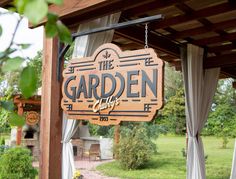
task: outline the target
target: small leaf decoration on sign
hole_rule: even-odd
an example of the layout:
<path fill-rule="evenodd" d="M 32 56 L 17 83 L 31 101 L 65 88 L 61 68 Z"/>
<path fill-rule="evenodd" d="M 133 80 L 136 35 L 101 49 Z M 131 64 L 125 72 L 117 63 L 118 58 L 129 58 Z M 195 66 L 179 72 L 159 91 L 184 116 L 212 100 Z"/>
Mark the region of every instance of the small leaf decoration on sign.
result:
<path fill-rule="evenodd" d="M 14 108 L 14 103 L 11 101 L 0 101 L 1 107 L 9 111 L 13 111 L 15 107 Z"/>
<path fill-rule="evenodd" d="M 102 56 L 107 59 L 112 55 L 108 53 L 108 50 L 107 52 L 106 50 L 105 55 Z"/>
<path fill-rule="evenodd" d="M 62 23 L 61 21 L 57 21 L 57 25 L 59 38 L 62 42 L 70 44 L 72 43 L 72 39 L 71 34 L 67 27 L 63 24 Z"/>
<path fill-rule="evenodd" d="M 4 63 L 2 67 L 2 71 L 5 72 L 9 72 L 18 70 L 24 61 L 24 59 L 20 57 L 16 57 L 9 59 L 5 62 Z"/>
<path fill-rule="evenodd" d="M 41 21 L 47 14 L 48 10 L 48 6 L 46 2 L 43 0 L 30 0 L 26 5 L 24 11 L 24 15 L 28 18 L 31 23 L 35 25 Z"/>
<path fill-rule="evenodd" d="M 63 0 L 47 0 L 47 2 L 59 5 L 63 3 Z"/>
<path fill-rule="evenodd" d="M 9 122 L 11 126 L 17 126 L 21 127 L 25 124 L 25 120 L 23 116 L 20 116 L 14 112 L 11 112 L 9 115 Z"/>
<path fill-rule="evenodd" d="M 29 98 L 30 97 L 34 94 L 37 89 L 37 78 L 38 80 L 35 68 L 31 66 L 27 66 L 29 67 L 24 68 L 20 76 L 19 86 L 22 93 L 25 98 Z"/>

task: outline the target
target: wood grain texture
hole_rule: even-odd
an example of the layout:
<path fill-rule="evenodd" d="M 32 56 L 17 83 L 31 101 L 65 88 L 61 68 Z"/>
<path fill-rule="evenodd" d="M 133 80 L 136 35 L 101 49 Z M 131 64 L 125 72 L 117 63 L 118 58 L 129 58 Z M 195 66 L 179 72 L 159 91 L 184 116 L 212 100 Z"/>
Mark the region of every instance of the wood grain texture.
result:
<path fill-rule="evenodd" d="M 62 147 L 61 143 L 62 127 L 62 112 L 60 108 L 60 103 L 61 95 L 60 88 L 61 84 L 57 80 L 56 71 L 57 67 L 58 45 L 58 41 L 56 38 L 52 39 L 48 39 L 44 38 L 43 68 L 42 71 L 43 76 L 42 79 L 42 104 L 41 109 L 40 132 L 40 164 L 39 175 L 40 179 L 61 179 L 61 159 Z"/>
<path fill-rule="evenodd" d="M 63 72 L 64 81 L 63 79 L 62 91 L 63 97 L 61 103 L 63 110 L 68 114 L 68 118 L 83 120 L 89 120 L 91 123 L 101 125 L 116 125 L 123 121 L 150 121 L 155 117 L 157 110 L 161 108 L 163 104 L 163 71 L 164 63 L 151 48 L 123 52 L 116 45 L 108 43 L 101 46 L 97 49 L 91 57 L 76 59 L 72 59 L 67 67 Z M 104 105 L 109 103 L 112 105 Z"/>

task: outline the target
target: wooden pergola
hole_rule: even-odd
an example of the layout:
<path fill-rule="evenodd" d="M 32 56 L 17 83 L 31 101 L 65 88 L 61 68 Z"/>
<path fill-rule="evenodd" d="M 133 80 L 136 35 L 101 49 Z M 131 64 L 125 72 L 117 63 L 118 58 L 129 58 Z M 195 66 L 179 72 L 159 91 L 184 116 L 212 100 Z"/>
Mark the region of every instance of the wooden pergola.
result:
<path fill-rule="evenodd" d="M 13 101 L 15 106 L 17 106 L 17 111 L 18 115 L 23 116 L 24 114 L 24 112 L 33 111 L 39 111 L 40 113 L 41 103 L 41 96 L 38 96 L 36 95 L 28 99 L 23 99 L 25 98 L 21 95 L 16 95 L 14 96 L 13 97 Z M 17 137 L 16 144 L 19 145 L 21 144 L 22 130 L 21 126 L 20 128 L 19 126 L 17 129 Z"/>
<path fill-rule="evenodd" d="M 204 62 L 204 68 L 210 68 L 221 67 L 221 78 L 229 77 L 236 78 L 236 1 L 232 0 L 136 0 L 131 1 L 127 0 L 64 0 L 63 6 L 50 5 L 50 11 L 57 13 L 62 21 L 70 28 L 71 32 L 75 32 L 79 24 L 113 13 L 121 11 L 121 15 L 120 22 L 158 14 L 162 14 L 165 18 L 163 20 L 149 24 L 150 33 L 149 34 L 149 46 L 155 49 L 161 58 L 175 67 L 179 70 L 181 69 L 181 50 L 187 43 L 191 43 L 206 49 L 207 53 Z M 41 144 L 40 149 L 41 153 L 40 168 L 40 178 L 44 179 L 53 178 L 61 179 L 61 154 L 62 146 L 61 142 L 62 126 L 62 111 L 60 106 L 61 98 L 61 81 L 57 81 L 58 51 L 58 42 L 57 38 L 49 39 L 44 38 L 44 45 L 43 74 L 41 120 Z M 127 27 L 123 29 L 115 30 L 115 34 L 112 42 L 120 46 L 123 50 L 144 48 L 144 26 L 140 25 Z M 9 0 L 0 1 L 0 7 L 8 7 Z"/>

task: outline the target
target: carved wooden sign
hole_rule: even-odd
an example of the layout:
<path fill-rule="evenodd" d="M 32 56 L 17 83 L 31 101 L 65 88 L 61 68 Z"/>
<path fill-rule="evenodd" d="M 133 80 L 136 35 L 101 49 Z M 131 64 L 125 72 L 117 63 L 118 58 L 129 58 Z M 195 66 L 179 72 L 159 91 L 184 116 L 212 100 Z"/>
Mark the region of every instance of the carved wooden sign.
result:
<path fill-rule="evenodd" d="M 97 49 L 91 57 L 79 58 L 71 59 L 70 63 L 63 72 L 64 81 L 63 79 L 62 91 L 63 97 L 61 103 L 63 110 L 68 114 L 68 118 L 83 120 L 89 120 L 92 124 L 107 125 L 116 125 L 123 121 L 150 121 L 155 117 L 157 110 L 161 108 L 163 104 L 163 69 L 164 65 L 162 60 L 158 58 L 153 49 L 149 48 L 131 51 L 121 51 L 121 49 L 113 44 L 109 43 L 101 46 Z"/>
<path fill-rule="evenodd" d="M 26 122 L 27 124 L 32 126 L 37 124 L 39 121 L 40 117 L 38 113 L 34 111 L 29 111 L 28 113 L 27 111 L 26 118 Z"/>

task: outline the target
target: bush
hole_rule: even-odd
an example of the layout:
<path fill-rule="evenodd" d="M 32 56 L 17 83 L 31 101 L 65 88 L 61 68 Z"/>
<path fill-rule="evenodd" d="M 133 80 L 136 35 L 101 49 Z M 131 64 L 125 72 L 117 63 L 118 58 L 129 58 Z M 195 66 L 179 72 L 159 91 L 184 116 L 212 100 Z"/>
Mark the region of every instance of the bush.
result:
<path fill-rule="evenodd" d="M 12 148 L 7 150 L 0 158 L 0 179 L 34 179 L 37 174 L 37 170 L 33 168 L 32 163 L 32 157 L 30 156 L 30 152 L 28 149 L 20 147 L 15 147 L 17 148 Z"/>
<path fill-rule="evenodd" d="M 148 136 L 148 133 L 146 129 L 143 125 L 138 125 L 133 128 L 133 130 L 129 130 L 125 127 L 126 132 L 121 132 L 121 137 L 119 145 L 116 146 L 115 150 L 116 156 L 118 156 L 120 162 L 122 167 L 126 169 L 135 169 L 142 168 L 146 162 L 150 159 L 152 155 L 155 151 L 154 142 L 153 144 L 151 140 Z"/>

